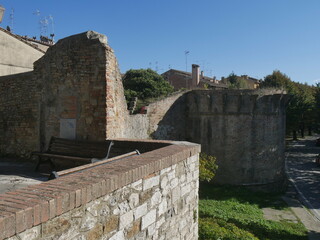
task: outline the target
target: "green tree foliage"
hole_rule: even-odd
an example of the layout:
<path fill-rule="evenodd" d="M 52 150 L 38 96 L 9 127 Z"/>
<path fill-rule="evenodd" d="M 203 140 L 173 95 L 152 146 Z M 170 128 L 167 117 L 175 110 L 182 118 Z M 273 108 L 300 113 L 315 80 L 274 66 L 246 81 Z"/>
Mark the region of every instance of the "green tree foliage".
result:
<path fill-rule="evenodd" d="M 247 83 L 245 79 L 242 77 L 238 76 L 232 72 L 227 78 L 226 77 L 228 87 L 232 89 L 247 89 L 249 88 Z"/>
<path fill-rule="evenodd" d="M 315 100 L 315 95 L 316 91 L 315 87 L 304 84 L 294 82 L 286 75 L 277 70 L 270 75 L 266 76 L 260 87 L 265 88 L 267 87 L 285 90 L 291 95 L 291 99 L 288 106 L 287 111 L 287 133 L 292 133 L 295 138 L 297 132 L 298 130 L 303 138 L 305 130 L 310 129 L 315 127 L 317 119 L 315 115 L 316 111 Z"/>
<path fill-rule="evenodd" d="M 319 132 L 320 128 L 320 83 L 317 83 L 317 84 L 315 88 L 315 116 L 317 120 L 316 123 L 316 127 Z"/>
<path fill-rule="evenodd" d="M 126 99 L 128 100 L 132 97 L 137 97 L 143 100 L 149 98 L 154 98 L 167 95 L 173 91 L 173 87 L 169 83 L 163 79 L 163 77 L 156 72 L 150 69 L 139 69 L 135 70 L 131 69 L 126 72 L 123 78 L 123 87 L 124 85 Z"/>
<path fill-rule="evenodd" d="M 217 164 L 216 163 L 216 158 L 213 156 L 208 155 L 202 152 L 200 154 L 199 176 L 199 180 L 203 182 L 204 181 L 208 182 L 212 180 L 215 175 L 216 171 L 218 168 Z"/>
<path fill-rule="evenodd" d="M 283 73 L 277 70 L 274 70 L 272 74 L 268 75 L 264 78 L 264 81 L 260 84 L 260 88 L 261 87 L 267 88 L 265 87 L 280 89 L 290 91 L 293 87 L 293 83 L 289 77 Z"/>

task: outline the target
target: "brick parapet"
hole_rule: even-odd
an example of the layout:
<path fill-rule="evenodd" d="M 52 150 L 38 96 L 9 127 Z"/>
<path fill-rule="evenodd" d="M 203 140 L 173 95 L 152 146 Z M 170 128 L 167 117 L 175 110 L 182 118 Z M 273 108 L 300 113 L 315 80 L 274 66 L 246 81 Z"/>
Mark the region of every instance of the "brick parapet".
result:
<path fill-rule="evenodd" d="M 104 165 L 82 172 L 77 173 L 39 184 L 31 186 L 18 190 L 0 195 L 0 229 L 4 229 L 0 233 L 0 239 L 4 239 L 34 228 L 40 225 L 43 229 L 45 222 L 52 221 L 60 216 L 76 209 L 87 206 L 87 204 L 126 186 L 142 179 L 147 179 L 160 174 L 161 171 L 188 159 L 194 156 L 198 156 L 200 149 L 199 145 L 182 142 L 178 142 L 143 154 Z M 160 141 L 168 143 L 168 141 Z"/>

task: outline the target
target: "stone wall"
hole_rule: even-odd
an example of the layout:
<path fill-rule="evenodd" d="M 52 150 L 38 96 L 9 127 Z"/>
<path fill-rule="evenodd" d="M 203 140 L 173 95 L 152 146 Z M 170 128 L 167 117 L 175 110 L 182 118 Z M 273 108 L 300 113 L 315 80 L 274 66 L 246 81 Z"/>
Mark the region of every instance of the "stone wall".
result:
<path fill-rule="evenodd" d="M 196 90 L 187 94 L 188 115 L 186 129 L 187 140 L 200 143 L 204 152 L 216 156 L 219 167 L 217 174 L 214 181 L 218 183 L 240 185 L 244 184 L 251 185 L 282 185 L 284 180 L 285 121 L 285 112 L 288 96 L 283 94 L 277 94 L 259 91 L 216 91 Z"/>
<path fill-rule="evenodd" d="M 10 154 L 27 155 L 32 151 L 39 149 L 39 102 L 40 95 L 38 83 L 34 80 L 32 72 L 0 77 L 0 149 L 0 153 L 5 155 Z"/>
<path fill-rule="evenodd" d="M 118 161 L 79 173 L 74 174 L 4 194 L 0 196 L 1 211 L 0 218 L 0 239 L 14 240 L 23 239 L 108 239 L 112 240 L 131 239 L 198 239 L 198 154 L 200 150 L 199 144 L 181 143 L 168 142 L 172 145 L 139 155 Z"/>
<path fill-rule="evenodd" d="M 127 123 L 125 135 L 126 138 L 144 139 L 151 138 L 156 139 L 181 140 L 185 140 L 184 129 L 184 125 L 186 114 L 186 108 L 185 101 L 184 92 L 178 92 L 168 97 L 164 98 L 152 103 L 147 106 L 147 114 L 139 114 L 129 115 L 127 119 Z"/>
<path fill-rule="evenodd" d="M 50 47 L 44 56 L 34 63 L 34 72 L 23 75 L 14 75 L 0 78 L 0 131 L 1 135 L 0 146 L 0 154 L 24 155 L 33 151 L 45 150 L 52 136 L 74 139 L 103 140 L 109 138 L 125 137 L 126 119 L 128 115 L 121 78 L 116 58 L 112 49 L 108 46 L 106 36 L 90 31 L 59 40 L 54 46 Z"/>
<path fill-rule="evenodd" d="M 34 73 L 35 77 L 42 85 L 40 138 L 41 146 L 45 149 L 52 135 L 53 136 L 75 139 L 103 140 L 107 138 L 122 137 L 126 107 L 121 79 L 116 59 L 112 50 L 107 44 L 106 36 L 90 31 L 60 40 L 48 50 L 44 57 L 35 62 Z"/>

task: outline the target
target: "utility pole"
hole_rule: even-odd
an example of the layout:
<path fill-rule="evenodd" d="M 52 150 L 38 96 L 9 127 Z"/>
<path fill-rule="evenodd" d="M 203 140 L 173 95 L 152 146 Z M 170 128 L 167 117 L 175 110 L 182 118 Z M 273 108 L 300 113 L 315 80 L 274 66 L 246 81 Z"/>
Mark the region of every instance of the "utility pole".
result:
<path fill-rule="evenodd" d="M 187 73 L 188 66 L 187 57 L 189 53 L 189 51 L 187 50 L 184 51 L 185 55 L 186 67 L 186 71 Z"/>

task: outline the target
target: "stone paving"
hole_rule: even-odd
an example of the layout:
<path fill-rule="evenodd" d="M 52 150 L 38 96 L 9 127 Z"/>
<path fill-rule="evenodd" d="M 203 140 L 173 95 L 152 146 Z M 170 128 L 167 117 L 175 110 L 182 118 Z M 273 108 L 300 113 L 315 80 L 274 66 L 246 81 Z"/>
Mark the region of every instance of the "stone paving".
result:
<path fill-rule="evenodd" d="M 35 167 L 35 163 L 23 162 L 17 161 L 13 159 L 1 158 L 0 161 L 0 194 L 20 188 L 27 187 L 25 186 L 36 184 L 47 180 L 47 176 L 44 176 L 34 171 Z"/>
<path fill-rule="evenodd" d="M 320 147 L 315 146 L 315 141 L 320 135 L 316 136 L 309 136 L 301 140 L 288 142 L 286 154 L 286 172 L 292 187 L 289 190 L 284 198 L 293 211 L 299 218 L 309 231 L 309 240 L 320 240 L 320 167 L 316 165 L 315 160 L 316 156 L 320 153 Z M 301 205 L 301 201 L 305 206 L 305 207 Z"/>

